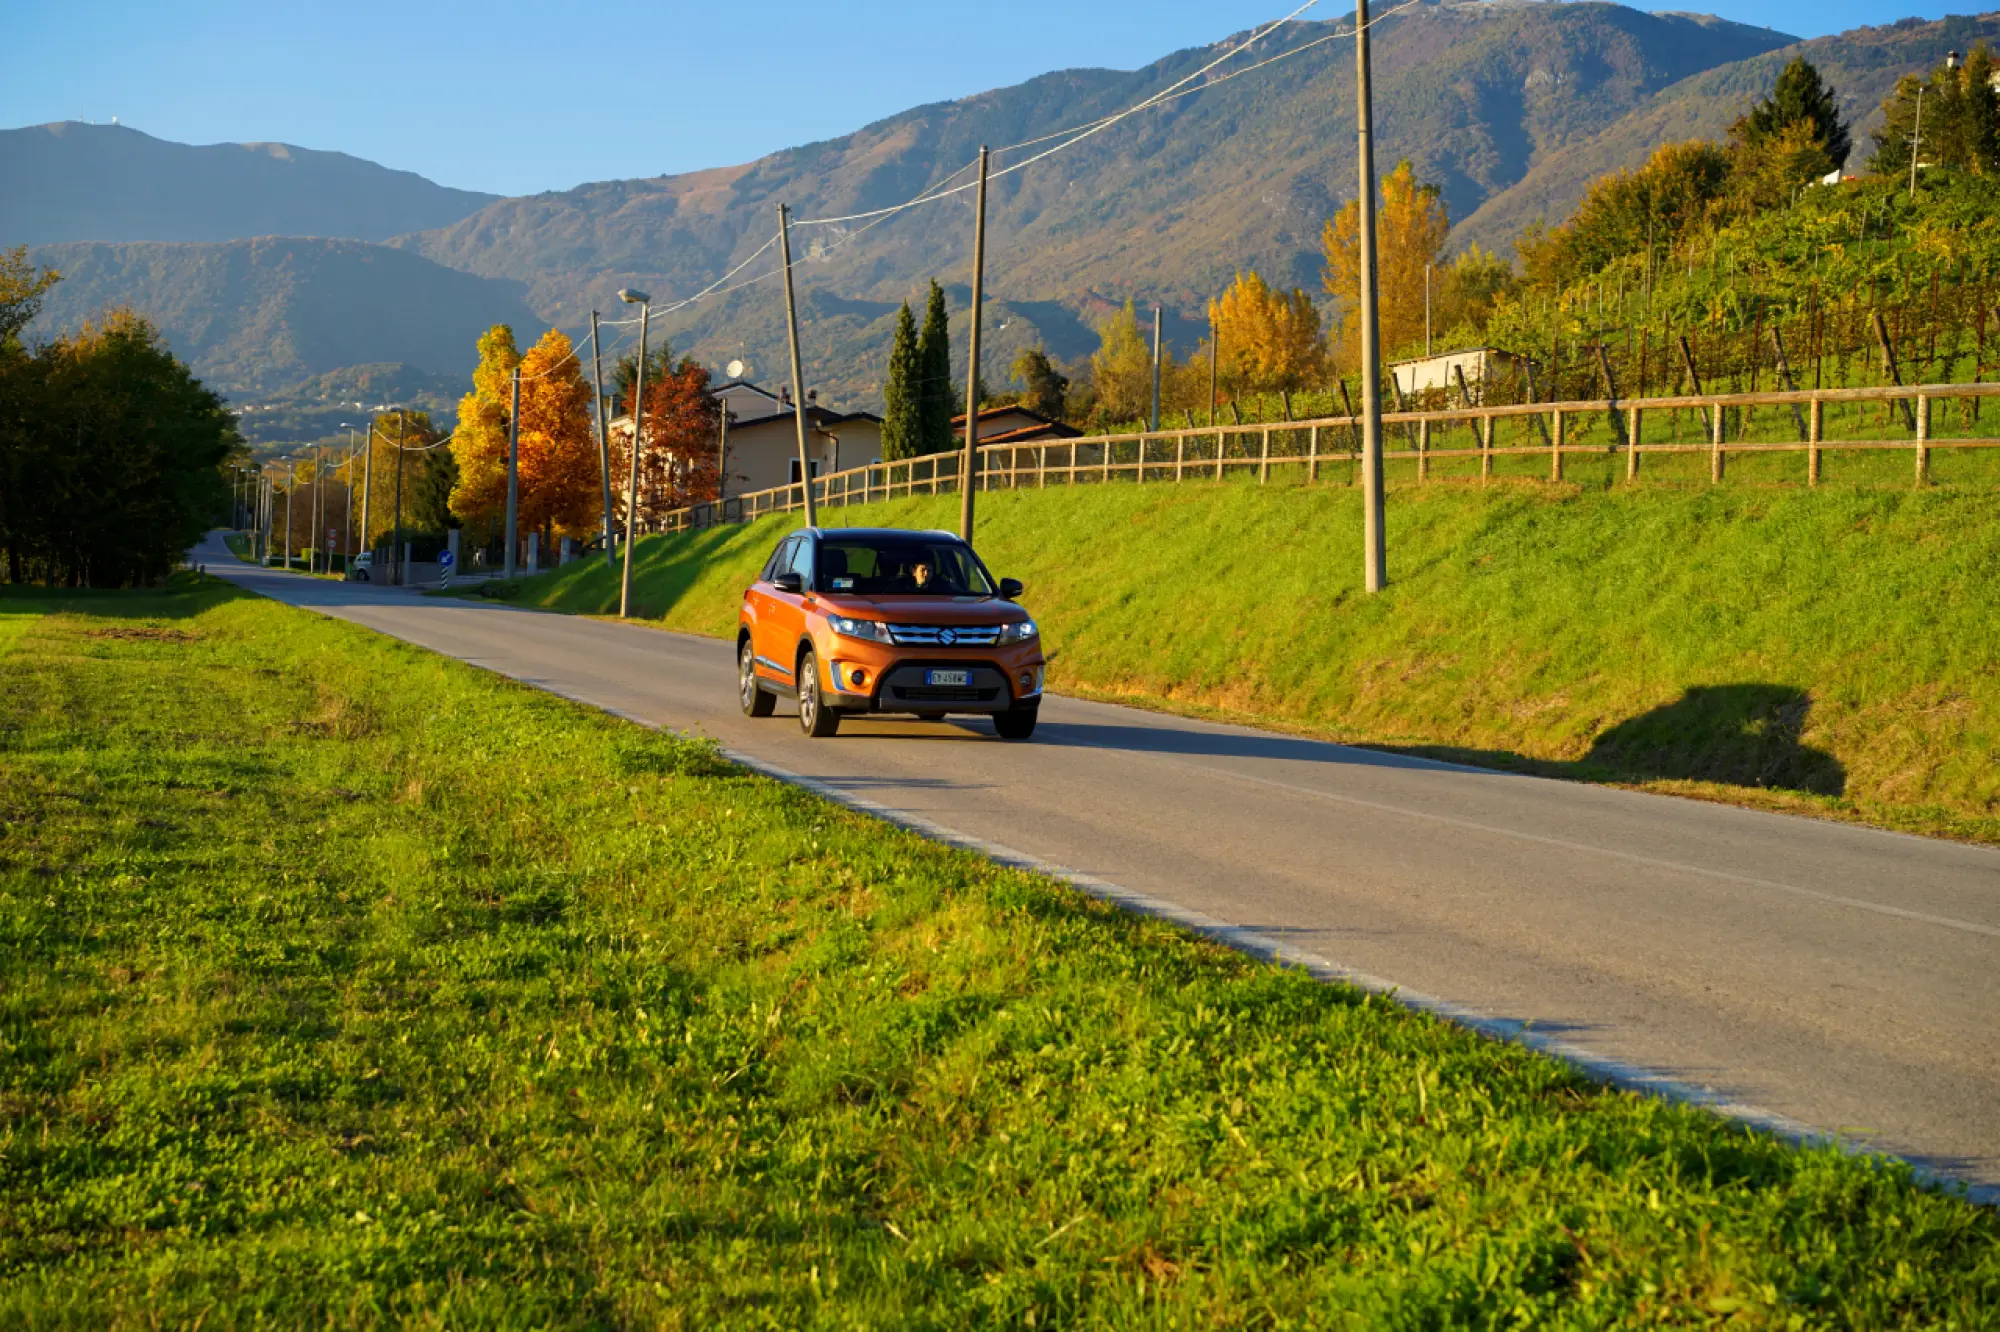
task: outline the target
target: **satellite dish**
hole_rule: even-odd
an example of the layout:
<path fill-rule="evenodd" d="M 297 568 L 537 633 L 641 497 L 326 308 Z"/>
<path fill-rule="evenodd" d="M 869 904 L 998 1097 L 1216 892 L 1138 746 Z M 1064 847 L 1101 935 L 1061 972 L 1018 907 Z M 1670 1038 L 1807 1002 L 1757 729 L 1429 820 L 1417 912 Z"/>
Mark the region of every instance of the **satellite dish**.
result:
<path fill-rule="evenodd" d="M 744 376 L 748 368 L 745 362 L 740 359 L 734 359 L 729 362 L 726 368 L 726 372 L 731 379 L 738 379 Z"/>

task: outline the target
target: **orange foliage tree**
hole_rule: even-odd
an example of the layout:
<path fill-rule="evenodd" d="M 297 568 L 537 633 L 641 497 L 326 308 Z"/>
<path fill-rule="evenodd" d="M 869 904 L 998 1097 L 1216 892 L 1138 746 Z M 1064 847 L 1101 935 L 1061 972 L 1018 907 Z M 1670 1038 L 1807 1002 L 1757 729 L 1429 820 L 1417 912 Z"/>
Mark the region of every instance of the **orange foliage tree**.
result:
<path fill-rule="evenodd" d="M 638 512 L 641 529 L 657 525 L 661 517 L 671 510 L 713 500 L 718 495 L 718 406 L 708 392 L 710 373 L 690 357 L 683 357 L 662 371 L 649 370 L 645 391 L 645 431 L 640 460 L 640 489 Z M 614 489 L 622 492 L 629 480 L 631 434 L 621 431 L 612 442 Z M 625 412 L 630 415 L 631 391 L 628 386 L 622 399 Z"/>
<path fill-rule="evenodd" d="M 1305 291 L 1295 288 L 1288 293 L 1270 287 L 1256 271 L 1239 272 L 1231 286 L 1209 305 L 1209 321 L 1218 345 L 1223 378 L 1233 391 L 1297 390 L 1317 379 L 1322 357 L 1320 314 Z"/>
<path fill-rule="evenodd" d="M 598 457 L 591 421 L 592 392 L 566 334 L 552 328 L 524 355 L 517 354 L 511 328 L 498 324 L 481 338 L 473 392 L 463 399 L 451 448 L 458 463 L 458 479 L 451 498 L 451 511 L 482 536 L 494 533 L 504 521 L 513 369 L 521 371 L 517 513 L 519 533 L 542 532 L 545 543 L 555 535 L 586 535 L 597 530 L 601 489 Z"/>
<path fill-rule="evenodd" d="M 542 531 L 545 543 L 553 535 L 583 536 L 597 530 L 601 507 L 600 469 L 591 416 L 592 391 L 566 334 L 551 328 L 521 360 L 518 521 L 521 532 Z"/>

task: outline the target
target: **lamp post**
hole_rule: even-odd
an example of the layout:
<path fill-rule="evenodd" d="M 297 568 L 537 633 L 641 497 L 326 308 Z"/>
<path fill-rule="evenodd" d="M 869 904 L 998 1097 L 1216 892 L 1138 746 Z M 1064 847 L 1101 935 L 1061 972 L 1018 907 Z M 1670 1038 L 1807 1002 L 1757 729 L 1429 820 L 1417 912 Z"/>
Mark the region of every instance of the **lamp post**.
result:
<path fill-rule="evenodd" d="M 650 296 L 642 291 L 628 288 L 618 291 L 620 301 L 641 306 L 640 334 L 633 400 L 631 453 L 626 507 L 625 546 L 621 575 L 619 618 L 626 618 L 629 614 L 633 567 L 633 549 L 637 527 L 637 503 L 640 471 L 639 462 L 643 433 L 645 372 L 648 352 L 647 341 L 649 326 Z"/>

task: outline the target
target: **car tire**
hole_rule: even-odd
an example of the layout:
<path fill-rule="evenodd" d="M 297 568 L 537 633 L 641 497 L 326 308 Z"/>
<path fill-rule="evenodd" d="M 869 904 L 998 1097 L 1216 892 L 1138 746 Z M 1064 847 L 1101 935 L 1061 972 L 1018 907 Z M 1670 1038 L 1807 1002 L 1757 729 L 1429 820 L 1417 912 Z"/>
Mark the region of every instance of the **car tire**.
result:
<path fill-rule="evenodd" d="M 810 649 L 806 649 L 799 658 L 796 677 L 798 712 L 801 729 L 808 737 L 823 738 L 834 736 L 838 731 L 840 719 L 838 712 L 826 705 L 822 696 L 816 654 Z"/>
<path fill-rule="evenodd" d="M 1038 717 L 1038 709 L 1011 709 L 1006 711 L 995 713 L 992 718 L 995 731 L 1000 738 L 1011 741 L 1022 741 L 1031 738 L 1035 729 Z"/>
<path fill-rule="evenodd" d="M 755 656 L 751 643 L 746 639 L 741 645 L 739 653 L 739 682 L 741 707 L 745 715 L 754 718 L 764 718 L 773 714 L 776 698 L 760 685 L 755 670 Z"/>

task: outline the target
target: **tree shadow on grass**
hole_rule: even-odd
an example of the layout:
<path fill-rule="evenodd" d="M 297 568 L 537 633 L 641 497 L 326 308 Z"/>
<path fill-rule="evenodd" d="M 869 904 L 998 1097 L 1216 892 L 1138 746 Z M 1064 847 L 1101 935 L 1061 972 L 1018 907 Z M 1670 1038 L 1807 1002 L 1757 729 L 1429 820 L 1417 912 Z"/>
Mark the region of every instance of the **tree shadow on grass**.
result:
<path fill-rule="evenodd" d="M 1688 688 L 1678 700 L 1615 725 L 1598 736 L 1583 763 L 1645 778 L 1705 781 L 1745 787 L 1778 788 L 1836 797 L 1845 793 L 1846 771 L 1833 755 L 1803 744 L 1801 739 L 1811 700 L 1805 690 L 1786 685 L 1748 683 Z"/>
<path fill-rule="evenodd" d="M 0 616 L 30 616 L 64 613 L 97 618 L 187 620 L 222 602 L 248 598 L 253 594 L 216 577 L 177 572 L 160 585 L 146 588 L 116 589 L 89 589 L 0 584 Z"/>

